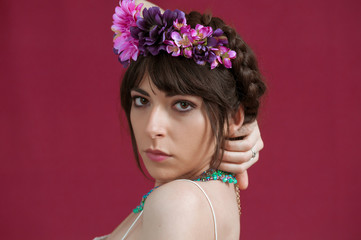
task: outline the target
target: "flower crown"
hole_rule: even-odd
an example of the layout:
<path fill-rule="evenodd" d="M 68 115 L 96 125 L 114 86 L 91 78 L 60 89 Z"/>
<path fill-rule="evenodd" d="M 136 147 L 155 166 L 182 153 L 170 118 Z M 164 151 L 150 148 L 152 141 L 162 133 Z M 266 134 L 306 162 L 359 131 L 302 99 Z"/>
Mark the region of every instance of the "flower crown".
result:
<path fill-rule="evenodd" d="M 228 40 L 221 29 L 216 29 L 214 32 L 212 28 L 198 24 L 194 29 L 186 23 L 185 13 L 179 10 L 172 11 L 167 9 L 162 15 L 159 7 L 144 8 L 143 13 L 143 17 L 139 16 L 143 4 L 136 5 L 134 0 L 124 0 L 119 2 L 119 6 L 116 7 L 113 16 L 113 24 L 111 28 L 115 34 L 113 39 L 114 45 L 113 49 L 115 53 L 124 67 L 128 66 L 131 60 L 136 61 L 139 55 L 146 56 L 150 54 L 154 56 L 159 54 L 161 50 L 166 51 L 174 57 L 181 56 L 188 58 L 193 58 L 196 63 L 200 65 L 205 65 L 208 61 L 212 70 L 220 64 L 228 68 L 232 67 L 231 59 L 236 58 L 236 52 L 224 46 L 228 44 Z"/>

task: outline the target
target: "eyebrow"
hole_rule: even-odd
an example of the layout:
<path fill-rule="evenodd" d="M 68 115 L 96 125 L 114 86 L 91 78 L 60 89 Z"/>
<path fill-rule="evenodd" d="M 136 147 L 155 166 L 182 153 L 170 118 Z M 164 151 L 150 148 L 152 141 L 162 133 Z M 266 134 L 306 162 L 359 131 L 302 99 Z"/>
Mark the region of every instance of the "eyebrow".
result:
<path fill-rule="evenodd" d="M 130 91 L 135 91 L 140 93 L 146 96 L 150 97 L 150 95 L 145 91 L 139 88 L 134 88 Z"/>
<path fill-rule="evenodd" d="M 150 97 L 150 95 L 144 90 L 140 88 L 135 88 L 131 89 L 131 91 L 135 91 L 140 93 L 146 96 Z M 170 92 L 168 93 L 166 93 L 166 97 L 172 97 L 177 95 L 181 95 L 183 94 L 178 94 L 174 92 L 175 93 Z"/>

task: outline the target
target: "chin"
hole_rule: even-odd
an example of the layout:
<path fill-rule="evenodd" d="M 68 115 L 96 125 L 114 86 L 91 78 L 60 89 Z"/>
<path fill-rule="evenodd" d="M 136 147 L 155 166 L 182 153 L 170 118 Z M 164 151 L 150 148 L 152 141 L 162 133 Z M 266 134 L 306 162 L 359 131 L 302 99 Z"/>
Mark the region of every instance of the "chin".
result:
<path fill-rule="evenodd" d="M 177 179 L 181 177 L 182 175 L 183 174 L 179 171 L 172 169 L 168 167 L 155 166 L 152 164 L 149 165 L 145 163 L 145 167 L 150 176 L 157 181 L 163 182 L 163 183 L 172 181 Z"/>
<path fill-rule="evenodd" d="M 148 172 L 153 179 L 163 182 L 167 182 L 172 181 L 178 178 L 177 177 L 177 176 L 178 175 L 169 173 L 170 172 L 165 169 L 147 169 Z"/>

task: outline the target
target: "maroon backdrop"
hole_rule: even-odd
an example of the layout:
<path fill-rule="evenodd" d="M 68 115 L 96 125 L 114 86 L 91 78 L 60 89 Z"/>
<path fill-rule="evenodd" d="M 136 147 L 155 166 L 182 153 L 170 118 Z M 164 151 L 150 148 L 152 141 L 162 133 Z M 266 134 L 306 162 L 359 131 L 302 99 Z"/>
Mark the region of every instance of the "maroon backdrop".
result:
<path fill-rule="evenodd" d="M 0 5 L 0 157 L 1 161 L 0 176 L 0 236 L 4 239 L 87 239 L 111 232 L 140 200 L 141 196 L 153 185 L 140 174 L 133 160 L 126 123 L 119 120 L 119 78 L 124 71 L 112 51 L 112 34 L 110 28 L 116 0 L 96 1 L 1 0 Z M 250 189 L 241 193 L 243 214 L 241 239 L 303 240 L 308 239 L 361 239 L 360 158 L 359 154 L 361 130 L 360 126 L 361 54 L 360 18 L 361 4 L 356 0 L 288 0 L 270 1 L 266 0 L 246 1 L 184 0 L 180 1 L 154 0 L 164 8 L 203 11 L 209 9 L 235 27 L 253 48 L 258 58 L 269 87 L 260 121 L 265 147 L 261 154 L 261 159 L 250 171 Z"/>

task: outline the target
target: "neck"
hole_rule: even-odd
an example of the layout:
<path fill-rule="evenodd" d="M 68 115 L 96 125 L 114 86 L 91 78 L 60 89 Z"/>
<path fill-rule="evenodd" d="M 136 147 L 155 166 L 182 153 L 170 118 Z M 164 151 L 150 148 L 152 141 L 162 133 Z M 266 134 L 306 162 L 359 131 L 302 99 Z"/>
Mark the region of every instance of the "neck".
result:
<path fill-rule="evenodd" d="M 168 181 L 164 181 L 157 179 L 155 179 L 155 183 L 154 187 L 157 187 L 172 181 L 179 179 L 188 179 L 192 180 L 197 178 L 205 171 L 211 168 L 209 163 L 205 165 L 196 170 L 189 172 L 180 176 L 175 179 L 170 180 Z"/>

